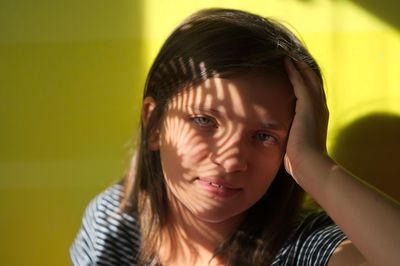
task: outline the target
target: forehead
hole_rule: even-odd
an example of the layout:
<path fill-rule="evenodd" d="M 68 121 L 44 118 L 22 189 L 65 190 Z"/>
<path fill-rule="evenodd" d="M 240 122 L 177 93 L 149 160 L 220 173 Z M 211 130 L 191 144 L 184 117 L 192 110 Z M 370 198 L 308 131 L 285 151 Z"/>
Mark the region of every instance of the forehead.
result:
<path fill-rule="evenodd" d="M 278 78 L 272 75 L 258 76 L 252 76 L 241 76 L 227 79 L 217 77 L 209 78 L 200 84 L 186 88 L 172 99 L 168 106 L 169 111 L 177 112 L 189 112 L 204 111 L 224 117 L 228 118 L 236 123 L 251 124 L 268 124 L 269 122 L 283 125 L 284 128 L 288 128 L 292 118 L 295 100 L 290 83 L 282 78 Z"/>
<path fill-rule="evenodd" d="M 285 78 L 270 74 L 262 75 L 242 75 L 230 78 L 225 78 L 215 77 L 209 78 L 197 85 L 184 88 L 181 92 L 171 99 L 170 107 L 185 106 L 195 106 L 218 109 L 219 108 L 225 109 L 231 107 L 236 110 L 247 107 L 257 107 L 262 109 L 263 106 L 275 107 L 282 106 L 291 106 L 294 99 L 293 91 L 289 81 Z"/>

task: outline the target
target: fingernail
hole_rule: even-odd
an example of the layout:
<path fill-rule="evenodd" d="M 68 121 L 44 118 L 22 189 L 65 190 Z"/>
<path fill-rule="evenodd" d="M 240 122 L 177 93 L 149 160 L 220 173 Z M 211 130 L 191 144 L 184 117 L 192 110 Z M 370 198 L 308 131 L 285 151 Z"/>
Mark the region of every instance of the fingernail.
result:
<path fill-rule="evenodd" d="M 286 59 L 284 59 L 287 65 L 288 64 L 294 64 L 293 58 L 292 58 L 288 56 L 286 57 L 284 58 Z"/>

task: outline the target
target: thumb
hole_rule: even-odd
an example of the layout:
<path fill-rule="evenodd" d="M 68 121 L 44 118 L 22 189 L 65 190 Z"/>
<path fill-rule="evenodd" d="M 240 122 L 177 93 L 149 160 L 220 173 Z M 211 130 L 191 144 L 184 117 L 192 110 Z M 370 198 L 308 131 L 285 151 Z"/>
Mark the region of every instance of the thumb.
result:
<path fill-rule="evenodd" d="M 284 159 L 284 165 L 287 172 L 292 176 L 294 180 L 298 183 L 298 182 L 294 176 L 293 171 L 292 165 L 289 158 L 287 154 L 285 154 Z"/>

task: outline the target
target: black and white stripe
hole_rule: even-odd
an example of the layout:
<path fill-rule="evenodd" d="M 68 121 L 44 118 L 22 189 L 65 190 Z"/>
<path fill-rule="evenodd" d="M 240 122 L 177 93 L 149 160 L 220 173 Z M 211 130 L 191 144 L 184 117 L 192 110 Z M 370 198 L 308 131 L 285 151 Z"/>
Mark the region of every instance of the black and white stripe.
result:
<path fill-rule="evenodd" d="M 92 265 L 138 265 L 137 258 L 140 245 L 140 236 L 139 227 L 136 218 L 120 211 L 119 204 L 123 194 L 123 189 L 121 185 L 115 184 L 92 200 L 88 206 L 85 212 L 80 230 L 70 250 L 71 259 L 74 266 Z M 323 265 L 327 265 L 329 258 L 335 249 L 346 237 L 343 233 L 331 220 L 324 212 L 308 214 L 296 228 L 288 240 L 278 254 L 272 264 L 273 266 L 284 265 L 308 266 Z"/>
<path fill-rule="evenodd" d="M 327 265 L 330 257 L 338 245 L 347 238 L 343 233 L 324 212 L 316 212 L 308 215 L 304 218 L 280 251 L 272 265 L 287 265 L 306 266 Z"/>
<path fill-rule="evenodd" d="M 121 212 L 119 206 L 120 199 L 122 198 L 122 186 L 117 184 L 111 187 L 91 201 L 84 214 L 80 231 L 73 244 L 70 250 L 71 258 L 73 265 L 137 265 L 137 251 L 139 250 L 140 236 L 137 223 L 135 218 L 126 214 Z"/>

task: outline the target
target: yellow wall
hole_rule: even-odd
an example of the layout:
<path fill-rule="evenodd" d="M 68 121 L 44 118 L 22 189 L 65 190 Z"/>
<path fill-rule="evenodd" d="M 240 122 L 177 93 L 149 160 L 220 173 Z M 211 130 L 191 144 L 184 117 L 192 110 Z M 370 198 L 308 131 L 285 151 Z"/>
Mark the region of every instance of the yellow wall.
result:
<path fill-rule="evenodd" d="M 393 7 L 376 13 L 371 6 L 359 5 L 363 1 L 293 0 L 213 1 L 209 0 L 195 1 L 130 0 L 110 1 L 105 0 L 79 1 L 19 1 L 3 0 L 0 6 L 0 196 L 0 256 L 2 265 L 69 265 L 68 248 L 78 229 L 83 210 L 91 198 L 122 175 L 128 160 L 131 136 L 135 136 L 141 91 L 147 69 L 164 39 L 181 20 L 199 8 L 216 6 L 238 8 L 273 17 L 292 25 L 300 34 L 321 65 L 326 79 L 328 102 L 331 112 L 329 135 L 329 148 L 335 158 L 397 199 L 399 194 L 395 168 L 399 157 L 395 148 L 400 148 L 395 132 L 399 132 L 400 118 L 400 38 L 399 25 L 392 21 Z M 373 178 L 379 175 L 378 181 Z"/>

